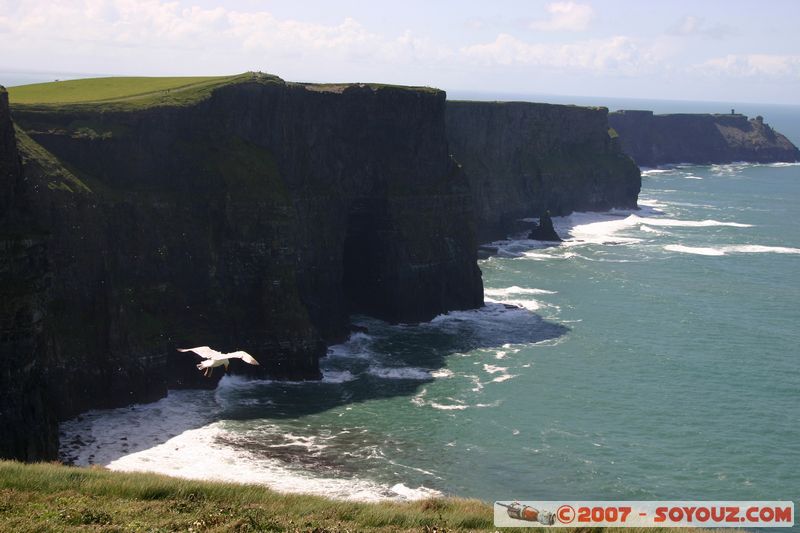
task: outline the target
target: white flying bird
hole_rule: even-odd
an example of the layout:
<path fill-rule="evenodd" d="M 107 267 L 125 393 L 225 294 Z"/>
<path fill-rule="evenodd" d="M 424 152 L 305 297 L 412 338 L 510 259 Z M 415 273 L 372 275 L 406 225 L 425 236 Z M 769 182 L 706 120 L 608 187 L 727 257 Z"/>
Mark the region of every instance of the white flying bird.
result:
<path fill-rule="evenodd" d="M 213 368 L 224 365 L 227 371 L 231 359 L 234 358 L 240 359 L 249 364 L 254 365 L 259 365 L 258 361 L 248 353 L 243 351 L 238 351 L 230 353 L 222 353 L 212 349 L 206 346 L 185 349 L 177 349 L 181 352 L 193 352 L 206 359 L 197 365 L 197 369 L 201 370 L 205 369 L 204 376 L 210 376 L 213 371 Z"/>

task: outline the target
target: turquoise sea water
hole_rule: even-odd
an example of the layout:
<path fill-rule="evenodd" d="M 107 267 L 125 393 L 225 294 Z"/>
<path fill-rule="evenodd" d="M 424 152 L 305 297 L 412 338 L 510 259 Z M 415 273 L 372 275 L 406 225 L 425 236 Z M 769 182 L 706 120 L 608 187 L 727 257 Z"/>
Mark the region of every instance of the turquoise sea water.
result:
<path fill-rule="evenodd" d="M 639 211 L 583 214 L 556 219 L 556 229 L 569 240 L 557 248 L 521 238 L 498 242 L 499 254 L 481 262 L 488 305 L 483 310 L 453 313 L 419 325 L 390 325 L 360 316 L 353 320 L 369 329 L 332 348 L 323 363 L 326 378 L 320 383 L 280 383 L 225 377 L 217 391 L 180 391 L 155 404 L 88 414 L 62 426 L 63 456 L 78 463 L 100 463 L 123 469 L 154 470 L 176 475 L 264 482 L 283 490 L 308 491 L 350 498 L 418 497 L 436 492 L 489 499 L 800 499 L 800 264 L 800 165 L 733 165 L 683 166 L 645 171 Z M 782 128 L 794 138 L 797 125 Z M 763 112 L 768 123 L 783 120 Z"/>

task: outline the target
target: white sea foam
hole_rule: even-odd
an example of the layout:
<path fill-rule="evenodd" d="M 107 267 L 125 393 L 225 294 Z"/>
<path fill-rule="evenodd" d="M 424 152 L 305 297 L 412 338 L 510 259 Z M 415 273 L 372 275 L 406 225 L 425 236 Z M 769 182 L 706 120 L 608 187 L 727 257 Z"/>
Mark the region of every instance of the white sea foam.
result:
<path fill-rule="evenodd" d="M 503 374 L 501 375 L 496 377 L 491 380 L 492 382 L 499 383 L 512 379 L 518 376 L 510 374 Z"/>
<path fill-rule="evenodd" d="M 683 176 L 684 179 L 697 180 L 703 180 L 703 178 L 699 176 L 691 175 L 686 175 L 688 176 Z"/>
<path fill-rule="evenodd" d="M 641 172 L 643 177 L 648 176 L 658 176 L 658 175 L 674 173 L 674 169 L 648 168 L 643 168 Z"/>
<path fill-rule="evenodd" d="M 351 334 L 347 341 L 343 343 L 330 346 L 327 351 L 328 358 L 345 358 L 368 359 L 373 356 L 370 346 L 374 340 L 374 337 L 364 332 L 356 332 Z"/>
<path fill-rule="evenodd" d="M 424 369 L 412 367 L 389 367 L 373 366 L 367 369 L 367 373 L 374 376 L 385 379 L 410 380 L 430 380 L 432 376 L 431 372 Z"/>
<path fill-rule="evenodd" d="M 507 367 L 502 367 L 494 365 L 488 364 L 483 364 L 484 371 L 492 375 L 499 374 L 499 375 L 492 378 L 491 381 L 492 382 L 500 383 L 511 379 L 518 376 L 509 373 Z"/>
<path fill-rule="evenodd" d="M 222 427 L 222 423 L 214 423 L 200 428 L 186 431 L 162 444 L 146 450 L 121 457 L 105 465 L 111 470 L 155 472 L 183 478 L 262 484 L 280 492 L 309 493 L 346 500 L 375 501 L 386 499 L 407 499 L 425 497 L 423 491 L 397 490 L 366 480 L 354 478 L 333 478 L 312 476 L 286 467 L 280 461 L 254 454 L 244 449 L 226 444 L 225 440 L 230 436 Z"/>
<path fill-rule="evenodd" d="M 495 366 L 495 365 L 484 364 L 483 367 L 486 372 L 492 374 L 500 372 L 504 372 L 508 369 L 504 367 Z"/>
<path fill-rule="evenodd" d="M 800 249 L 798 248 L 773 246 L 753 245 L 738 245 L 725 247 L 725 252 L 745 253 L 769 253 L 792 254 L 800 254 Z"/>
<path fill-rule="evenodd" d="M 651 233 L 657 235 L 662 235 L 666 232 L 655 229 L 651 227 L 644 224 L 640 225 L 640 230 L 645 232 L 647 233 Z"/>
<path fill-rule="evenodd" d="M 500 288 L 485 288 L 483 293 L 487 296 L 494 297 L 500 297 L 519 294 L 556 294 L 556 291 L 552 291 L 543 289 L 531 288 L 525 288 L 517 286 L 510 286 L 512 287 Z"/>
<path fill-rule="evenodd" d="M 644 212 L 645 208 L 647 211 L 655 214 L 659 214 L 663 212 L 662 209 L 667 207 L 667 204 L 657 199 L 651 198 L 640 197 L 637 203 Z"/>
<path fill-rule="evenodd" d="M 720 256 L 725 255 L 724 251 L 716 248 L 706 247 L 692 247 L 680 245 L 667 245 L 663 247 L 665 250 L 698 255 L 715 256 Z"/>
<path fill-rule="evenodd" d="M 461 411 L 473 408 L 490 408 L 499 406 L 502 402 L 499 400 L 488 403 L 479 403 L 471 404 L 457 398 L 450 397 L 444 398 L 447 402 L 440 400 L 427 398 L 428 390 L 424 388 L 409 400 L 412 404 L 419 407 L 429 407 L 433 409 L 447 411 Z M 482 388 L 482 384 L 479 388 L 471 389 L 475 392 L 479 392 Z M 464 376 L 468 378 L 473 376 Z"/>
<path fill-rule="evenodd" d="M 326 369 L 322 371 L 323 375 L 322 381 L 326 383 L 334 383 L 336 384 L 348 382 L 357 378 L 350 371 L 346 370 L 334 370 Z"/>
<path fill-rule="evenodd" d="M 698 255 L 717 256 L 722 256 L 731 253 L 767 253 L 790 254 L 800 254 L 800 248 L 754 245 L 734 245 L 718 247 L 693 247 L 681 245 L 665 245 L 664 250 Z"/>
<path fill-rule="evenodd" d="M 570 217 L 575 223 L 569 231 L 570 239 L 564 242 L 566 246 L 589 244 L 602 244 L 615 243 L 626 244 L 639 243 L 641 239 L 630 237 L 618 236 L 619 231 L 633 228 L 639 219 L 636 215 L 630 215 L 626 218 L 597 215 L 575 214 Z"/>
<path fill-rule="evenodd" d="M 530 311 L 535 311 L 539 310 L 542 306 L 538 301 L 530 299 L 505 299 L 497 300 L 489 297 L 485 297 L 485 302 L 490 303 L 499 303 L 517 306 L 526 309 Z"/>
<path fill-rule="evenodd" d="M 426 404 L 435 409 L 442 410 L 464 410 L 469 408 L 469 405 L 459 404 L 443 404 L 436 402 L 431 401 Z"/>
<path fill-rule="evenodd" d="M 667 218 L 642 218 L 632 215 L 634 218 L 633 222 L 638 223 L 644 223 L 651 226 L 684 227 L 730 227 L 745 228 L 752 227 L 752 225 L 743 223 L 723 221 L 719 221 L 711 219 L 697 220 L 683 220 Z"/>
<path fill-rule="evenodd" d="M 437 497 L 441 497 L 442 493 L 439 491 L 421 486 L 414 489 L 408 487 L 401 483 L 391 487 L 391 490 L 400 496 L 408 500 L 417 500 Z"/>
<path fill-rule="evenodd" d="M 317 455 L 328 446 L 326 437 L 297 435 L 266 423 L 250 428 L 243 437 L 258 441 L 262 446 L 254 450 L 241 441 L 243 434 L 227 430 L 225 425 L 237 422 L 208 422 L 218 416 L 218 408 L 213 391 L 170 391 L 169 396 L 155 403 L 117 409 L 92 411 L 61 425 L 61 457 L 78 465 L 100 464 L 112 470 L 153 472 L 184 478 L 262 484 L 282 492 L 309 493 L 345 500 L 374 501 L 390 499 L 407 500 L 439 495 L 437 491 L 423 487 L 412 489 L 400 483 L 390 486 L 348 475 L 341 477 L 312 475 L 271 456 L 269 451 L 290 448 L 302 448 L 307 455 Z M 226 387 L 232 387 L 233 381 L 229 380 Z M 272 435 L 271 439 L 264 439 L 263 435 Z"/>
<path fill-rule="evenodd" d="M 526 251 L 516 257 L 522 257 L 526 259 L 532 259 L 538 261 L 558 259 L 563 260 L 574 258 L 579 256 L 579 254 L 572 252 L 564 252 L 562 247 L 560 248 L 553 253 L 549 254 L 544 254 L 533 251 Z"/>
<path fill-rule="evenodd" d="M 527 251 L 522 254 L 525 258 L 536 260 L 539 261 L 546 260 L 550 260 L 558 257 L 557 255 L 551 254 L 529 251 Z M 519 257 L 519 255 L 516 256 Z"/>

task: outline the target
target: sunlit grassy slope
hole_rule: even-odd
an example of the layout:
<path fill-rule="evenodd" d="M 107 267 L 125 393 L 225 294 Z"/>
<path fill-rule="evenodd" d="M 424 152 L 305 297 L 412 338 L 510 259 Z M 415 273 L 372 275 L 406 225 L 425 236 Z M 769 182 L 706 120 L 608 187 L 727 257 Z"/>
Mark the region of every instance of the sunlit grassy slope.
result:
<path fill-rule="evenodd" d="M 0 460 L 0 531 L 13 533 L 80 531 L 170 532 L 175 531 L 304 531 L 320 533 L 367 531 L 396 532 L 424 532 L 495 531 L 491 505 L 475 500 L 448 498 L 405 503 L 393 502 L 371 503 L 348 502 L 295 494 L 281 494 L 261 486 L 185 480 L 155 474 L 110 472 L 104 469 L 68 467 L 56 464 L 24 464 Z M 652 530 L 632 528 L 606 530 L 621 533 L 639 533 Z M 576 533 L 583 530 L 559 529 L 559 533 Z M 538 530 L 509 528 L 503 532 Z M 700 532 L 704 530 L 686 528 L 683 533 Z"/>
<path fill-rule="evenodd" d="M 96 105 L 131 107 L 147 107 L 157 105 L 185 105 L 204 99 L 215 89 L 225 85 L 249 81 L 269 82 L 280 81 L 278 77 L 259 73 L 247 73 L 231 76 L 199 77 L 121 77 L 93 78 L 33 84 L 8 88 L 9 100 L 12 106 L 39 107 Z"/>
<path fill-rule="evenodd" d="M 32 84 L 8 88 L 9 100 L 12 106 L 30 109 L 84 108 L 122 109 L 141 108 L 165 105 L 188 105 L 207 98 L 213 90 L 226 85 L 248 82 L 268 83 L 284 83 L 281 79 L 272 75 L 255 72 L 228 76 L 200 77 L 115 77 L 93 78 Z M 402 86 L 373 83 L 313 84 L 293 83 L 315 92 L 341 92 L 352 86 L 368 87 L 374 90 L 386 89 L 409 90 L 424 92 L 440 92 L 435 88 Z"/>

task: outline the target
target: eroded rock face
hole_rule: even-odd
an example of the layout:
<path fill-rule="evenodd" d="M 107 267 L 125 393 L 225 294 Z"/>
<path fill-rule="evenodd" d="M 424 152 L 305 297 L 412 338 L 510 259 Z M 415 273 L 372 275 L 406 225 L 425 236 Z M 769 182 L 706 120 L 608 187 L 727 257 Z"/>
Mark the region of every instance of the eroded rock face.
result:
<path fill-rule="evenodd" d="M 466 178 L 448 154 L 444 125 L 444 92 L 354 85 L 335 87 L 253 82 L 218 88 L 209 99 L 188 107 L 165 107 L 126 111 L 110 108 L 15 109 L 15 120 L 28 134 L 20 145 L 30 189 L 31 212 L 50 235 L 47 243 L 52 285 L 44 329 L 48 364 L 46 377 L 59 419 L 93 408 L 155 400 L 170 387 L 214 386 L 193 367 L 194 358 L 176 353 L 175 348 L 207 344 L 223 351 L 242 349 L 252 353 L 263 366 L 237 369 L 283 378 L 312 379 L 320 377 L 318 362 L 327 344 L 347 336 L 350 312 L 363 312 L 392 321 L 421 321 L 450 310 L 480 307 L 483 300 L 471 199 Z"/>
<path fill-rule="evenodd" d="M 635 208 L 641 183 L 640 172 L 632 160 L 621 152 L 616 141 L 609 133 L 606 109 L 518 102 L 464 102 L 452 101 L 447 104 L 447 127 L 451 150 L 457 160 L 462 164 L 471 186 L 481 242 L 501 238 L 518 228 L 517 220 L 537 216 L 549 209 L 554 217 L 576 211 L 606 210 L 613 207 Z"/>
<path fill-rule="evenodd" d="M 54 458 L 57 452 L 57 429 L 44 379 L 45 357 L 42 327 L 46 311 L 49 277 L 44 235 L 28 212 L 22 195 L 24 179 L 13 126 L 9 113 L 7 95 L 4 88 L 0 87 L 0 436 L 0 457 L 27 460 Z"/>
<path fill-rule="evenodd" d="M 740 114 L 677 114 L 655 115 L 650 111 L 637 111 L 625 110 L 609 114 L 609 123 L 618 132 L 623 150 L 642 166 L 655 166 L 674 163 L 715 164 L 743 161 L 763 163 L 776 162 L 791 162 L 800 160 L 800 151 L 784 136 L 773 129 L 759 117 L 752 119 Z"/>

